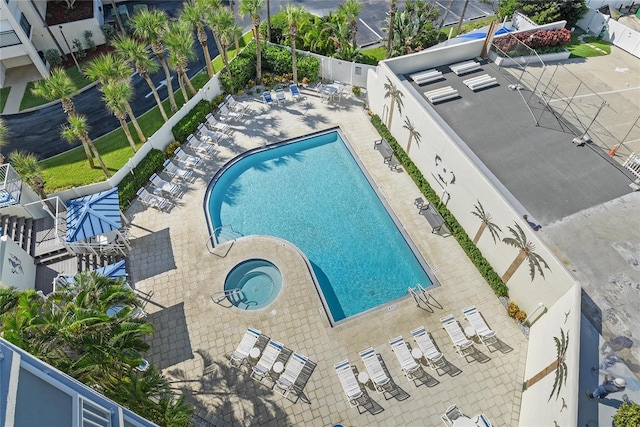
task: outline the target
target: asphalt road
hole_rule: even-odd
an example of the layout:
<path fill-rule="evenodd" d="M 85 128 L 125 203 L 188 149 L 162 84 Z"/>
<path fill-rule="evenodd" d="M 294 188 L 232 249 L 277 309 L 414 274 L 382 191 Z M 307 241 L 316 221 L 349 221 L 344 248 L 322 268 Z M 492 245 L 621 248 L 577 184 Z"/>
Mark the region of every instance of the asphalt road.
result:
<path fill-rule="evenodd" d="M 80 144 L 70 145 L 59 136 L 61 126 L 66 123 L 66 116 L 62 110 L 60 102 L 31 112 L 3 116 L 10 132 L 9 144 L 2 150 L 6 153 L 19 149 L 34 153 L 41 159 L 47 158 L 68 150 Z M 98 88 L 94 87 L 73 97 L 77 113 L 85 115 L 91 128 L 90 137 L 95 139 L 119 127 L 119 122 L 105 108 Z M 362 0 L 363 8 L 359 17 L 357 42 L 361 45 L 368 45 L 385 37 L 384 28 L 389 5 L 386 0 Z M 271 14 L 273 15 L 290 3 L 303 6 L 312 13 L 321 16 L 336 10 L 342 0 L 305 0 L 299 1 L 271 0 Z M 135 73 L 132 80 L 135 93 L 132 103 L 134 113 L 137 117 L 155 106 L 155 101 L 146 82 Z M 465 21 L 492 16 L 494 6 L 477 0 L 470 0 L 465 16 Z M 182 0 L 163 1 L 131 1 L 126 3 L 131 11 L 134 4 L 141 3 L 166 10 L 173 16 L 183 4 Z M 464 4 L 464 0 L 454 0 L 444 25 L 455 25 L 458 21 Z M 204 55 L 200 44 L 195 41 L 197 59 L 189 65 L 189 77 L 195 75 L 205 66 Z M 166 85 L 160 83 L 166 78 L 161 70 L 152 77 L 162 99 L 168 97 Z M 212 58 L 218 54 L 212 35 L 209 33 L 209 50 Z M 449 0 L 435 0 L 442 14 L 449 4 Z M 246 29 L 251 27 L 250 17 L 245 17 L 240 22 Z M 404 9 L 405 1 L 398 1 L 398 10 Z M 105 16 L 109 15 L 110 7 L 108 1 L 105 7 Z M 175 91 L 179 88 L 174 74 L 173 82 Z M 265 11 L 263 19 L 267 19 Z"/>

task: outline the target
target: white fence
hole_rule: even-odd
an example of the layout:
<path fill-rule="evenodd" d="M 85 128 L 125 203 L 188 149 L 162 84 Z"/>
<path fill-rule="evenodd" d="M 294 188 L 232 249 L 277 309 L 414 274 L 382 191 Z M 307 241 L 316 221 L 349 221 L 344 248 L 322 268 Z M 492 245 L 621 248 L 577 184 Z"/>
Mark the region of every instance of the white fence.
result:
<path fill-rule="evenodd" d="M 106 181 L 69 189 L 51 194 L 51 197 L 57 196 L 64 202 L 76 198 L 106 190 L 116 187 L 126 175 L 131 172 L 153 148 L 164 150 L 174 139 L 171 129 L 184 117 L 188 114 L 195 105 L 203 99 L 209 102 L 222 93 L 218 72 L 214 77 L 207 82 L 204 87 L 175 113 L 161 128 L 148 138 L 146 143 L 129 159 L 125 165 Z M 366 76 L 369 69 L 375 70 L 374 66 L 349 62 L 314 54 L 311 54 L 319 58 L 321 64 L 320 71 L 322 79 L 337 80 L 362 87 L 366 86 Z M 307 52 L 300 52 L 304 54 L 310 54 Z"/>
<path fill-rule="evenodd" d="M 634 30 L 624 25 L 613 19 L 609 15 L 605 15 L 594 9 L 589 9 L 587 13 L 576 25 L 589 33 L 599 35 L 604 29 L 603 40 L 615 45 L 635 56 L 640 58 L 640 32 Z"/>

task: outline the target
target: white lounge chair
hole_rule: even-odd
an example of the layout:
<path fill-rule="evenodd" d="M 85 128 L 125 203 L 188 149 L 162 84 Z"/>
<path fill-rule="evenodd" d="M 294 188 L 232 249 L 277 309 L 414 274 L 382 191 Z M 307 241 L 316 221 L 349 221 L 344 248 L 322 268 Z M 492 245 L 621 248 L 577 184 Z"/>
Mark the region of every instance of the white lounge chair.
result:
<path fill-rule="evenodd" d="M 164 180 L 154 173 L 149 180 L 153 186 L 164 194 L 175 196 L 180 192 L 180 185 L 175 183 Z"/>
<path fill-rule="evenodd" d="M 383 386 L 389 383 L 390 379 L 384 370 L 373 347 L 369 348 L 358 353 L 369 375 L 370 379 L 374 385 L 378 394 L 383 394 L 384 392 Z"/>
<path fill-rule="evenodd" d="M 415 341 L 422 352 L 424 357 L 431 368 L 432 369 L 437 371 L 437 369 L 444 361 L 443 355 L 434 344 L 424 326 L 422 326 L 411 331 L 411 333 Z"/>
<path fill-rule="evenodd" d="M 402 336 L 399 336 L 389 341 L 392 350 L 396 356 L 402 368 L 405 375 L 409 381 L 414 380 L 413 373 L 420 368 L 420 364 L 416 362 L 411 353 L 406 342 L 404 340 Z"/>
<path fill-rule="evenodd" d="M 184 180 L 189 180 L 193 173 L 191 170 L 185 170 L 180 168 L 172 163 L 170 159 L 168 159 L 163 164 L 164 168 L 164 172 L 174 177 L 174 178 L 178 178 Z"/>
<path fill-rule="evenodd" d="M 261 381 L 269 372 L 272 368 L 279 354 L 281 353 L 283 346 L 281 343 L 271 340 L 270 340 L 268 344 L 257 363 L 252 369 L 251 377 L 259 381 Z"/>
<path fill-rule="evenodd" d="M 261 334 L 261 331 L 252 328 L 248 328 L 243 337 L 240 343 L 234 352 L 230 355 L 229 360 L 229 365 L 233 367 L 240 367 L 244 362 L 249 355 L 250 351 L 254 346 Z"/>
<path fill-rule="evenodd" d="M 295 100 L 301 99 L 303 97 L 302 96 L 297 85 L 293 84 L 289 86 L 289 87 L 292 99 Z"/>
<path fill-rule="evenodd" d="M 352 367 L 348 360 L 345 360 L 334 365 L 336 371 L 350 407 L 356 407 L 360 404 L 356 400 L 364 394 L 353 371 Z"/>
<path fill-rule="evenodd" d="M 306 357 L 298 353 L 294 353 L 287 363 L 283 372 L 274 385 L 274 390 L 286 398 L 290 392 L 291 392 L 297 379 L 308 360 Z"/>
<path fill-rule="evenodd" d="M 469 354 L 467 353 L 472 350 L 473 342 L 468 339 L 465 335 L 463 331 L 458 323 L 455 319 L 453 315 L 448 316 L 440 319 L 444 329 L 446 330 L 451 340 L 452 340 L 453 346 L 458 354 L 464 357 Z"/>
<path fill-rule="evenodd" d="M 215 150 L 215 145 L 208 142 L 204 142 L 198 139 L 193 135 L 189 135 L 186 146 L 198 154 L 209 157 Z"/>
<path fill-rule="evenodd" d="M 157 209 L 161 211 L 168 211 L 171 205 L 167 199 L 163 197 L 155 195 L 149 192 L 143 187 L 138 190 L 137 195 L 138 198 L 145 206 L 150 207 Z"/>
<path fill-rule="evenodd" d="M 467 418 L 455 404 L 450 406 L 449 406 L 445 412 L 441 417 L 442 421 L 448 426 L 453 426 L 455 420 L 462 418 Z"/>
<path fill-rule="evenodd" d="M 284 91 L 282 88 L 280 88 L 275 91 L 276 95 L 276 99 L 279 105 L 282 104 L 286 103 L 286 99 Z"/>
<path fill-rule="evenodd" d="M 224 103 L 219 106 L 219 111 L 221 115 L 221 118 L 226 121 L 229 120 L 239 121 L 243 116 L 245 114 L 242 112 L 233 111 Z"/>
<path fill-rule="evenodd" d="M 463 314 L 468 321 L 474 329 L 477 336 L 485 347 L 488 347 L 490 345 L 494 345 L 497 341 L 496 332 L 489 328 L 484 319 L 480 313 L 475 306 L 471 306 L 462 310 Z"/>
<path fill-rule="evenodd" d="M 204 124 L 211 130 L 225 133 L 229 133 L 231 129 L 231 127 L 227 124 L 218 121 L 212 113 L 208 113 L 210 114 L 207 114 L 206 119 L 207 120 Z"/>
<path fill-rule="evenodd" d="M 197 137 L 200 141 L 205 142 L 216 145 L 223 139 L 228 137 L 228 135 L 220 131 L 215 130 L 211 130 L 204 125 L 206 124 L 200 124 L 197 129 Z"/>
<path fill-rule="evenodd" d="M 231 94 L 228 94 L 225 98 L 225 102 L 229 107 L 232 110 L 243 113 L 245 112 L 249 109 L 249 105 L 239 101 L 235 100 Z"/>
<path fill-rule="evenodd" d="M 199 157 L 192 156 L 184 152 L 181 148 L 177 148 L 174 153 L 174 157 L 180 164 L 186 167 L 191 168 L 197 167 L 201 160 Z"/>
<path fill-rule="evenodd" d="M 274 99 L 273 101 L 272 95 L 270 91 L 266 91 L 261 94 L 263 102 L 269 106 L 272 106 L 274 103 Z"/>

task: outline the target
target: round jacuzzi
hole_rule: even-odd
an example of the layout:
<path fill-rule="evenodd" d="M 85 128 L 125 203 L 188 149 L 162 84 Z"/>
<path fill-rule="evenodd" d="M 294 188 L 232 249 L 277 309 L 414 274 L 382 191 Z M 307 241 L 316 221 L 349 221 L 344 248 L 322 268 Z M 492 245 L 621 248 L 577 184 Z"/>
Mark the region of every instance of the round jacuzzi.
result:
<path fill-rule="evenodd" d="M 225 281 L 224 289 L 228 300 L 235 306 L 241 309 L 248 310 L 254 310 L 264 308 L 273 302 L 278 295 L 282 287 L 282 277 L 278 268 L 270 262 L 262 259 L 252 259 L 243 262 L 235 266 L 229 273 Z"/>

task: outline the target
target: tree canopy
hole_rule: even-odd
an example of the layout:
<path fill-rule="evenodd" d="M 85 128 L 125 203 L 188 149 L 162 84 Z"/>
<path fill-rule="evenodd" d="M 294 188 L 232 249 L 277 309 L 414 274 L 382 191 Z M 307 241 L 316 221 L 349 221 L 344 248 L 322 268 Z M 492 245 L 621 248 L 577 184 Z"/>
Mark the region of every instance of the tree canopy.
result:
<path fill-rule="evenodd" d="M 500 0 L 498 4 L 498 14 L 500 19 L 511 18 L 514 12 L 520 10 L 536 23 L 541 25 L 566 19 L 568 27 L 574 26 L 578 20 L 582 18 L 588 9 L 585 0 L 549 1 L 527 0 Z"/>

